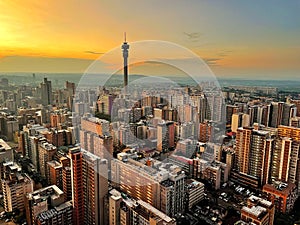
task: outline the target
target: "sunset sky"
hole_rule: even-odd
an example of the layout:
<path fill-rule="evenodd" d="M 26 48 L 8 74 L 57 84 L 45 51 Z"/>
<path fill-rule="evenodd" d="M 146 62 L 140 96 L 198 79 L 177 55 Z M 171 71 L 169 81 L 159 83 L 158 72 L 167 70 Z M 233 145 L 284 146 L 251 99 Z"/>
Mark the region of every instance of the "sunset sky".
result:
<path fill-rule="evenodd" d="M 11 72 L 83 72 L 92 61 L 111 49 L 120 46 L 123 40 L 123 31 L 127 32 L 128 42 L 147 40 L 161 40 L 173 42 L 191 50 L 207 62 L 216 75 L 222 77 L 252 77 L 299 78 L 300 71 L 300 0 L 281 1 L 277 0 L 228 0 L 224 1 L 210 0 L 127 0 L 123 1 L 99 0 L 51 0 L 47 1 L 35 0 L 0 0 L 0 73 Z"/>

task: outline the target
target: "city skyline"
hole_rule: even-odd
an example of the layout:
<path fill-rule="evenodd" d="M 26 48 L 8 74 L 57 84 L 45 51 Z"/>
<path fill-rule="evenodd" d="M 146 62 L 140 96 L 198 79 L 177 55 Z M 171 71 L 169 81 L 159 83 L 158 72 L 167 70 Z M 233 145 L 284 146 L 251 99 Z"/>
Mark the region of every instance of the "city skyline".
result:
<path fill-rule="evenodd" d="M 0 73 L 13 72 L 59 72 L 83 73 L 93 61 L 111 49 L 119 46 L 123 38 L 123 32 L 127 31 L 129 43 L 144 40 L 161 40 L 173 42 L 191 50 L 205 61 L 211 68 L 217 77 L 227 78 L 225 77 L 244 78 L 248 76 L 255 77 L 296 79 L 300 68 L 298 60 L 300 56 L 298 50 L 300 45 L 298 37 L 300 32 L 299 26 L 300 18 L 298 11 L 300 5 L 299 1 L 282 2 L 278 1 L 251 2 L 229 1 L 224 2 L 190 1 L 187 5 L 180 1 L 174 2 L 165 1 L 157 3 L 130 1 L 125 4 L 118 2 L 99 2 L 91 0 L 83 4 L 77 4 L 73 1 L 52 1 L 47 3 L 30 0 L 25 7 L 17 1 L 1 1 L 0 40 L 1 53 L 0 66 Z M 146 63 L 142 67 L 152 73 L 152 66 Z M 171 74 L 170 69 L 160 68 L 166 74 Z"/>
<path fill-rule="evenodd" d="M 3 200 L 0 220 L 7 222 L 11 220 L 19 224 L 39 225 L 78 224 L 120 225 L 143 224 L 194 225 L 199 224 L 272 225 L 298 223 L 300 171 L 300 107 L 299 92 L 283 91 L 271 86 L 226 86 L 220 89 L 217 81 L 202 81 L 199 86 L 187 85 L 179 86 L 162 78 L 141 78 L 139 83 L 132 81 L 127 87 L 127 56 L 139 65 L 134 54 L 152 49 L 152 56 L 158 48 L 164 57 L 186 49 L 175 49 L 165 42 L 141 42 L 148 48 L 136 48 L 139 44 L 133 43 L 128 47 L 126 40 L 115 52 L 123 52 L 123 85 L 107 86 L 91 79 L 88 86 L 80 82 L 77 87 L 73 77 L 72 81 L 66 81 L 64 87 L 52 88 L 52 82 L 45 76 L 39 85 L 11 83 L 11 77 L 1 79 L 0 101 L 1 105 L 0 154 Z M 189 64 L 181 70 L 194 75 L 193 69 Z M 99 70 L 95 64 L 87 73 Z M 31 74 L 31 80 L 37 83 L 36 74 Z M 169 58 L 163 58 L 170 63 Z"/>
<path fill-rule="evenodd" d="M 183 1 L 176 0 L 154 1 L 57 0 L 48 1 L 28 0 L 24 3 L 19 0 L 0 0 L 0 224 L 27 225 L 203 225 L 300 225 L 300 78 L 299 73 L 300 41 L 300 0 L 287 1 L 271 0 L 246 2 L 238 0 L 218 1 L 197 0 Z"/>

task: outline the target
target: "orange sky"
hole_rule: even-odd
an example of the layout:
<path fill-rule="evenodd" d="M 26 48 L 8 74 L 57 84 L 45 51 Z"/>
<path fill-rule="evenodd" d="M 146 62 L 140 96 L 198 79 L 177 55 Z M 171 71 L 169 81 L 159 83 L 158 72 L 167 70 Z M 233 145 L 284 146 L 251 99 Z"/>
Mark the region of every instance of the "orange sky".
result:
<path fill-rule="evenodd" d="M 129 42 L 143 40 L 161 40 L 173 42 L 190 49 L 206 61 L 218 75 L 224 76 L 244 74 L 259 74 L 264 73 L 269 75 L 284 76 L 283 72 L 295 78 L 300 70 L 300 35 L 300 17 L 298 12 L 300 8 L 299 1 L 291 1 L 287 3 L 267 0 L 263 3 L 257 0 L 256 4 L 230 0 L 218 3 L 204 0 L 193 0 L 186 2 L 174 0 L 166 0 L 162 2 L 157 0 L 149 1 L 130 0 L 126 1 L 92 0 L 83 1 L 77 0 L 53 0 L 49 1 L 29 0 L 0 0 L 0 72 L 30 71 L 35 72 L 83 72 L 92 61 L 111 49 L 119 46 L 123 40 L 123 32 L 127 30 Z"/>

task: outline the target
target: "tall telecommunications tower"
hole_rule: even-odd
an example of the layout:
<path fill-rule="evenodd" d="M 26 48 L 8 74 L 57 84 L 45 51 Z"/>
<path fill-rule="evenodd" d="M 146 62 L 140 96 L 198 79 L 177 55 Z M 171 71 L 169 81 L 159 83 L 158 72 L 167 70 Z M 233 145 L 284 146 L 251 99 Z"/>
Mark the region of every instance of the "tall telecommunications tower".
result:
<path fill-rule="evenodd" d="M 123 72 L 124 70 L 124 89 L 126 95 L 127 93 L 128 77 L 128 60 L 127 62 L 128 56 L 128 52 L 129 46 L 126 40 L 126 31 L 124 34 L 124 42 L 122 46 L 123 53 L 124 65 Z"/>

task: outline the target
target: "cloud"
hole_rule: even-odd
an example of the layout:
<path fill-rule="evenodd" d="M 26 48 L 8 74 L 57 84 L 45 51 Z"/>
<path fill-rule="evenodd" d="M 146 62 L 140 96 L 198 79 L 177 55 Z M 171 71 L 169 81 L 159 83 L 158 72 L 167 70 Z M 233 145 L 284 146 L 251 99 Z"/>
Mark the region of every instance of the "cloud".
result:
<path fill-rule="evenodd" d="M 159 61 L 163 60 L 167 65 L 168 63 L 177 65 L 186 64 L 190 65 L 192 67 L 193 65 L 197 65 L 199 62 L 197 58 L 189 57 L 187 58 L 167 58 L 163 59 L 157 58 L 158 62 L 153 61 L 143 62 L 146 64 L 150 64 L 154 66 L 155 65 L 159 65 L 164 64 Z M 208 57 L 206 58 L 200 58 L 209 66 L 219 66 L 218 62 L 224 59 L 223 57 Z"/>
<path fill-rule="evenodd" d="M 98 55 L 102 55 L 106 53 L 101 52 L 89 51 L 84 51 L 84 53 L 94 54 Z"/>
<path fill-rule="evenodd" d="M 217 55 L 221 57 L 224 57 L 230 55 L 228 54 L 234 52 L 231 50 L 224 50 L 219 53 Z"/>
<path fill-rule="evenodd" d="M 210 66 L 218 66 L 218 61 L 222 60 L 224 58 L 204 58 L 203 60 Z"/>
<path fill-rule="evenodd" d="M 187 37 L 189 41 L 194 42 L 198 42 L 200 38 L 201 35 L 203 35 L 199 32 L 194 32 L 190 33 L 184 32 L 182 33 Z"/>

